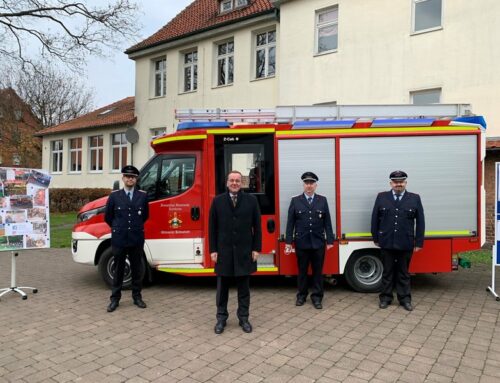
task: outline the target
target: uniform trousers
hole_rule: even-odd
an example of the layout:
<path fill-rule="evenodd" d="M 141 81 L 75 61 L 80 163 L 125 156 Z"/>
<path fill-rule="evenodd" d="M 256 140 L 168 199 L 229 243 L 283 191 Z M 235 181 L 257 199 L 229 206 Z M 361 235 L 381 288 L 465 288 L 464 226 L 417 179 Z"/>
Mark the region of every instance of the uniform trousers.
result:
<path fill-rule="evenodd" d="M 410 276 L 408 271 L 413 251 L 405 250 L 381 249 L 383 267 L 382 286 L 381 292 L 379 296 L 380 301 L 390 303 L 393 299 L 393 289 L 396 288 L 397 296 L 398 300 L 401 304 L 406 303 L 411 303 Z"/>
<path fill-rule="evenodd" d="M 228 312 L 227 307 L 229 295 L 229 288 L 233 279 L 236 282 L 238 295 L 238 303 L 237 316 L 240 321 L 247 321 L 249 316 L 250 296 L 250 287 L 249 283 L 250 279 L 249 275 L 245 276 L 238 276 L 234 277 L 222 276 L 217 276 L 217 287 L 216 300 L 217 312 L 216 316 L 217 320 L 226 321 L 229 315 Z"/>
<path fill-rule="evenodd" d="M 111 299 L 113 301 L 119 301 L 121 297 L 121 293 L 123 282 L 124 272 L 126 261 L 126 256 L 128 255 L 131 271 L 132 285 L 131 283 L 132 297 L 135 301 L 135 299 L 141 298 L 141 293 L 142 285 L 141 274 L 143 246 L 138 246 L 134 247 L 126 247 L 124 248 L 112 247 L 112 251 L 114 258 L 115 272 L 113 280 Z"/>
<path fill-rule="evenodd" d="M 321 302 L 323 298 L 323 268 L 325 251 L 325 247 L 323 246 L 318 249 L 301 249 L 297 248 L 296 251 L 298 266 L 298 278 L 297 276 L 298 286 L 297 299 L 306 299 L 308 292 L 308 270 L 309 264 L 311 265 L 312 273 L 311 300 L 315 302 Z"/>

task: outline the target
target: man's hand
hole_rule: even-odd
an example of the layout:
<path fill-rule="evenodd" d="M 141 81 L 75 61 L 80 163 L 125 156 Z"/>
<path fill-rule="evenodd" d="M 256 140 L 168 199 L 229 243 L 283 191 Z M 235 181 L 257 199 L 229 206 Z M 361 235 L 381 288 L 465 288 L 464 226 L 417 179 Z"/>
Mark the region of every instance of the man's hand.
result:
<path fill-rule="evenodd" d="M 216 263 L 217 262 L 218 254 L 217 252 L 214 252 L 210 254 L 212 261 Z"/>
<path fill-rule="evenodd" d="M 414 250 L 414 252 L 418 252 L 422 250 L 422 248 L 420 247 L 415 247 Z"/>
<path fill-rule="evenodd" d="M 285 254 L 287 255 L 291 253 L 292 251 L 292 245 L 290 244 L 286 244 L 284 250 Z"/>
<path fill-rule="evenodd" d="M 380 247 L 380 246 L 378 242 L 374 242 L 375 246 Z"/>
<path fill-rule="evenodd" d="M 252 251 L 252 258 L 254 262 L 258 260 L 257 259 L 259 254 L 260 253 L 256 251 Z"/>
<path fill-rule="evenodd" d="M 326 247 L 327 250 L 329 250 L 333 248 L 335 246 L 332 244 L 327 244 Z"/>

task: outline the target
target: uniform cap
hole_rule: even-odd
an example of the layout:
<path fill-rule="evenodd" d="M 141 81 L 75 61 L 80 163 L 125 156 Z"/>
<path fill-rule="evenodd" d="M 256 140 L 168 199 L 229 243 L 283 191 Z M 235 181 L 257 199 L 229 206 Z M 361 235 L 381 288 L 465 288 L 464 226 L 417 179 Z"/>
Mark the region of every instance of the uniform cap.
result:
<path fill-rule="evenodd" d="M 408 176 L 407 173 L 401 170 L 391 172 L 389 178 L 392 180 L 397 180 L 402 181 L 406 180 Z"/>
<path fill-rule="evenodd" d="M 317 182 L 319 179 L 317 175 L 312 172 L 306 172 L 302 174 L 301 178 L 303 182 L 310 181 Z"/>
<path fill-rule="evenodd" d="M 121 173 L 124 175 L 129 175 L 137 177 L 139 176 L 139 170 L 135 167 L 131 165 L 127 165 L 122 168 Z"/>

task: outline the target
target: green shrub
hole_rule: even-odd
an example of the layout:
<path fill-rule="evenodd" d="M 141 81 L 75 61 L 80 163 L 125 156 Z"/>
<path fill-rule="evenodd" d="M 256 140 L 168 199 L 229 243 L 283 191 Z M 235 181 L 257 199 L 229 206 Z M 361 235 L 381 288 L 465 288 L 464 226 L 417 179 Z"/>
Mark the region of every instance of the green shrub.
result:
<path fill-rule="evenodd" d="M 93 200 L 109 195 L 112 189 L 102 188 L 84 188 L 80 189 L 58 188 L 50 188 L 50 211 L 53 212 L 62 212 L 60 213 L 78 211 L 85 204 Z"/>

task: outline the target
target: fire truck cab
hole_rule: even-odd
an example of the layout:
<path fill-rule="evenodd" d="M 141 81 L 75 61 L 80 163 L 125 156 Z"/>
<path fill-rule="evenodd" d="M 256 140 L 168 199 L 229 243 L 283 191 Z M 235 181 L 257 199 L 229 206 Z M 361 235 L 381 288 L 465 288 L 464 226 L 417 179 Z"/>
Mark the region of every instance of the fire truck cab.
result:
<path fill-rule="evenodd" d="M 225 177 L 230 170 L 239 170 L 243 175 L 243 191 L 256 195 L 262 214 L 263 245 L 256 275 L 297 275 L 296 255 L 284 253 L 284 238 L 289 203 L 292 196 L 302 193 L 301 174 L 306 171 L 312 171 L 319 176 L 318 193 L 328 197 L 335 237 L 334 247 L 327 251 L 323 273 L 329 276 L 341 274 L 355 291 L 372 292 L 379 290 L 382 274 L 380 251 L 371 240 L 370 227 L 371 210 L 378 192 L 389 189 L 389 173 L 400 168 L 409 173 L 408 190 L 420 194 L 426 214 L 426 236 L 424 249 L 413 256 L 410 269 L 412 273 L 450 272 L 458 267 L 457 252 L 480 248 L 485 239 L 482 223 L 484 200 L 482 181 L 484 150 L 484 119 L 470 114 L 470 105 L 439 105 L 422 106 L 408 105 L 308 107 L 282 107 L 266 110 L 177 110 L 178 127 L 176 132 L 154 138 L 151 143 L 156 153 L 141 169 L 138 186 L 147 193 L 150 202 L 150 217 L 145 226 L 144 266 L 166 272 L 190 276 L 214 276 L 214 265 L 209 256 L 208 243 L 208 214 L 213 197 L 226 190 Z M 104 280 L 111 284 L 114 265 L 110 247 L 110 229 L 103 219 L 106 197 L 82 206 L 72 236 L 72 252 L 74 261 L 98 266 Z M 126 270 L 125 284 L 130 281 L 129 270 Z"/>

